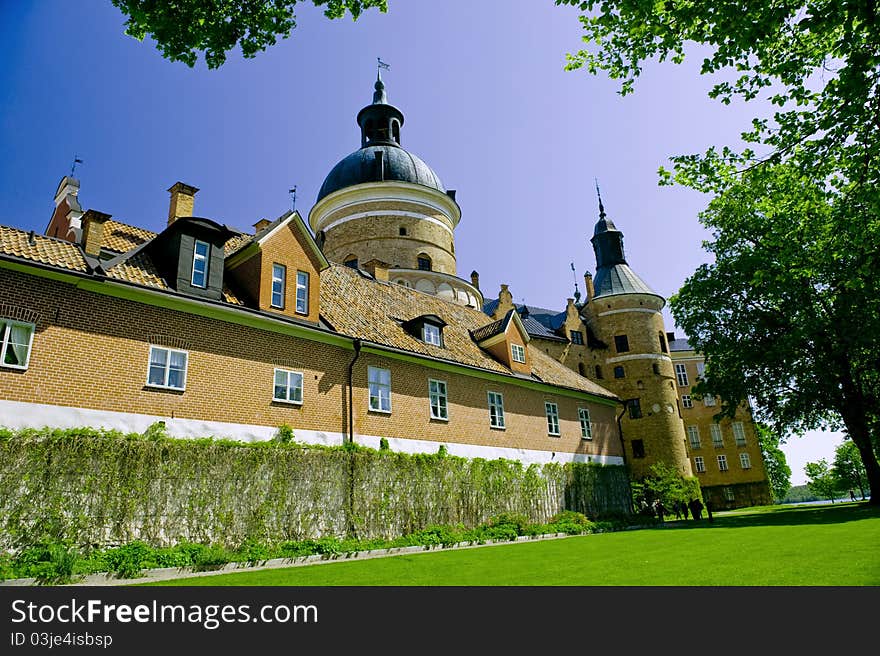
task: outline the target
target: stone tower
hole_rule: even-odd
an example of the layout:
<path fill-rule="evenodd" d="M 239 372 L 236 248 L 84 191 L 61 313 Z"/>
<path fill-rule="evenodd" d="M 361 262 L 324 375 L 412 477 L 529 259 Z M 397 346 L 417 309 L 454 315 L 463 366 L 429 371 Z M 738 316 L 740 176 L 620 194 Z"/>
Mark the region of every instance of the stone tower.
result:
<path fill-rule="evenodd" d="M 624 254 L 623 235 L 607 217 L 600 195 L 599 200 L 599 217 L 591 240 L 595 254 L 597 266 L 595 278 L 587 281 L 587 298 L 580 313 L 588 327 L 606 348 L 592 350 L 598 358 L 591 377 L 627 402 L 621 420 L 626 457 L 635 479 L 643 477 L 654 463 L 661 462 L 671 465 L 683 475 L 693 476 L 686 449 L 686 437 L 679 407 L 675 376 L 662 315 L 665 299 L 652 291 L 628 265 Z"/>
<path fill-rule="evenodd" d="M 388 102 L 385 86 L 379 73 L 374 86 L 373 102 L 360 110 L 356 118 L 361 132 L 361 147 L 337 163 L 326 177 L 309 216 L 309 223 L 326 257 L 330 260 L 374 272 L 378 269 L 390 281 L 466 305 L 482 308 L 483 298 L 476 285 L 457 277 L 454 238 L 454 231 L 462 216 L 453 191 L 445 189 L 438 176 L 424 161 L 401 147 L 401 129 L 404 123 L 403 113 Z"/>

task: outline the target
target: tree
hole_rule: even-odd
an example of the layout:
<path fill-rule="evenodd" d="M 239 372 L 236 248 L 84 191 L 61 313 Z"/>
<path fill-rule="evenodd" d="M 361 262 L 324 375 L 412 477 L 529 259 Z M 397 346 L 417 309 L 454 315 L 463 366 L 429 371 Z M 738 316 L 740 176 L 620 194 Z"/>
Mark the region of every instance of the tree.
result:
<path fill-rule="evenodd" d="M 774 500 L 781 500 L 785 498 L 791 487 L 790 480 L 791 470 L 787 463 L 784 452 L 779 447 L 780 439 L 777 433 L 764 424 L 756 423 L 756 429 L 757 437 Z"/>
<path fill-rule="evenodd" d="M 828 189 L 818 170 L 791 161 L 776 165 L 768 164 L 731 176 L 723 192 L 711 200 L 699 220 L 712 231 L 713 239 L 704 245 L 715 261 L 700 266 L 669 301 L 673 316 L 706 360 L 706 370 L 697 391 L 722 396 L 722 414 L 732 415 L 741 399 L 754 397 L 757 415 L 779 433 L 845 426 L 864 463 L 874 503 L 880 503 L 880 471 L 871 440 L 880 404 L 877 363 L 880 355 L 880 281 L 871 272 L 880 268 L 880 223 L 876 206 L 880 196 L 867 200 L 864 184 L 844 194 Z"/>
<path fill-rule="evenodd" d="M 836 448 L 832 469 L 839 482 L 840 489 L 854 490 L 858 489 L 862 498 L 865 499 L 867 484 L 866 472 L 857 447 L 851 440 L 847 439 Z"/>
<path fill-rule="evenodd" d="M 805 468 L 805 472 L 808 477 L 808 486 L 814 493 L 823 498 L 833 502 L 839 491 L 838 482 L 825 459 L 821 459 L 817 462 L 813 463 L 806 463 Z"/>
<path fill-rule="evenodd" d="M 708 95 L 726 104 L 737 98 L 762 108 L 742 135 L 746 147 L 712 146 L 701 155 L 674 154 L 672 172 L 661 169 L 661 184 L 681 184 L 714 197 L 699 218 L 714 236 L 705 246 L 715 262 L 701 266 L 670 301 L 673 316 L 705 358 L 707 367 L 701 391 L 721 395 L 726 415 L 753 393 L 759 415 L 779 433 L 845 425 L 865 467 L 873 504 L 880 504 L 880 470 L 876 455 L 880 437 L 880 296 L 876 281 L 880 243 L 880 7 L 872 0 L 755 0 L 745 9 L 740 1 L 692 2 L 688 0 L 556 0 L 556 4 L 578 6 L 589 47 L 569 56 L 567 68 L 606 73 L 621 82 L 621 95 L 632 92 L 645 60 L 683 62 L 691 43 L 708 48 L 700 72 L 717 80 Z"/>
<path fill-rule="evenodd" d="M 251 58 L 277 42 L 277 38 L 287 38 L 296 26 L 295 5 L 306 0 L 184 0 L 110 0 L 127 16 L 125 33 L 141 41 L 147 36 L 152 37 L 163 56 L 170 61 L 180 61 L 193 68 L 202 52 L 208 68 L 214 69 L 224 65 L 228 52 L 239 44 L 244 58 Z M 316 7 L 324 7 L 325 17 L 337 19 L 350 14 L 355 21 L 365 9 L 377 8 L 383 13 L 387 11 L 387 0 L 311 0 Z"/>

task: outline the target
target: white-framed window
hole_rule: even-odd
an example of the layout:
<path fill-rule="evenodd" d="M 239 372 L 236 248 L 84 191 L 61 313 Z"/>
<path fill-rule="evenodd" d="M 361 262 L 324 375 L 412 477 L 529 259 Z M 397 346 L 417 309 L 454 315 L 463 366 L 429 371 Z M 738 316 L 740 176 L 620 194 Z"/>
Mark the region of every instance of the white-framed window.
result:
<path fill-rule="evenodd" d="M 721 426 L 716 423 L 710 424 L 710 432 L 712 440 L 713 446 L 716 448 L 723 448 L 723 439 Z"/>
<path fill-rule="evenodd" d="M 489 391 L 487 394 L 490 426 L 494 428 L 504 428 L 505 426 L 503 401 L 503 397 L 501 393 Z"/>
<path fill-rule="evenodd" d="M 701 448 L 701 443 L 700 439 L 699 430 L 697 426 L 690 425 L 692 426 L 687 426 L 687 433 L 691 448 L 696 449 Z"/>
<path fill-rule="evenodd" d="M 748 453 L 740 453 L 740 461 L 742 469 L 750 469 L 751 467 L 750 457 Z"/>
<path fill-rule="evenodd" d="M 274 263 L 272 269 L 271 300 L 271 307 L 280 309 L 284 308 L 285 291 L 286 283 L 286 268 L 283 264 Z"/>
<path fill-rule="evenodd" d="M 18 369 L 27 369 L 35 328 L 34 324 L 21 322 L 0 318 L 0 366 Z"/>
<path fill-rule="evenodd" d="M 735 440 L 736 445 L 741 446 L 746 446 L 746 439 L 745 435 L 744 426 L 742 422 L 734 422 L 732 425 L 732 430 Z"/>
<path fill-rule="evenodd" d="M 447 387 L 446 382 L 432 379 L 429 379 L 429 389 L 430 415 L 432 419 L 448 420 Z"/>
<path fill-rule="evenodd" d="M 675 370 L 678 383 L 679 386 L 688 386 L 689 382 L 686 365 L 682 363 L 677 363 L 679 364 L 675 364 Z"/>
<path fill-rule="evenodd" d="M 704 395 L 703 400 L 704 406 L 708 407 L 715 406 L 716 404 L 716 400 L 715 396 L 711 395 Z"/>
<path fill-rule="evenodd" d="M 705 468 L 704 458 L 701 456 L 696 456 L 694 459 L 695 471 L 698 473 L 703 473 L 706 471 Z"/>
<path fill-rule="evenodd" d="M 704 377 L 705 367 L 705 362 L 701 361 L 696 363 L 697 379 L 700 380 Z"/>
<path fill-rule="evenodd" d="M 588 408 L 579 408 L 578 412 L 581 430 L 582 438 L 590 440 L 592 439 L 592 429 L 590 413 Z"/>
<path fill-rule="evenodd" d="M 208 266 L 210 247 L 208 243 L 196 239 L 194 246 L 191 284 L 196 287 L 204 288 L 207 286 Z"/>
<path fill-rule="evenodd" d="M 296 303 L 295 312 L 302 314 L 308 314 L 309 296 L 309 275 L 307 272 L 297 271 L 296 278 Z"/>
<path fill-rule="evenodd" d="M 369 366 L 368 371 L 369 403 L 369 409 L 373 411 L 391 413 L 391 374 L 389 369 Z"/>
<path fill-rule="evenodd" d="M 441 346 L 441 332 L 439 327 L 433 324 L 428 323 L 424 323 L 422 332 L 423 340 L 425 343 L 437 346 Z"/>
<path fill-rule="evenodd" d="M 303 373 L 276 368 L 274 369 L 274 378 L 273 401 L 295 404 L 302 404 L 303 398 Z"/>
<path fill-rule="evenodd" d="M 693 407 L 693 401 L 691 395 L 687 394 L 682 394 L 682 404 L 684 408 L 688 409 Z"/>
<path fill-rule="evenodd" d="M 188 355 L 186 351 L 151 345 L 150 349 L 148 371 L 147 386 L 178 390 L 185 390 L 188 361 Z"/>
<path fill-rule="evenodd" d="M 728 465 L 726 455 L 718 455 L 717 460 L 719 471 L 728 471 Z"/>
<path fill-rule="evenodd" d="M 723 487 L 723 493 L 726 501 L 734 501 L 735 499 L 734 491 L 732 487 Z"/>
<path fill-rule="evenodd" d="M 560 435 L 559 423 L 558 404 L 550 402 L 545 402 L 545 412 L 547 420 L 548 432 L 549 435 L 556 436 Z"/>
<path fill-rule="evenodd" d="M 521 363 L 525 363 L 525 350 L 523 346 L 516 344 L 511 344 L 511 353 L 513 361 Z"/>

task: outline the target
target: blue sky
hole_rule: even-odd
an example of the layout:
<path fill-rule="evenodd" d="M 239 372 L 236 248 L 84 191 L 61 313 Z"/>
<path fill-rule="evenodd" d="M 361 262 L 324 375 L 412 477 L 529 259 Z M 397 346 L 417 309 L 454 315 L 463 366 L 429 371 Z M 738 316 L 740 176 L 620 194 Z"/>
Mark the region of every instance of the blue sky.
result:
<path fill-rule="evenodd" d="M 669 297 L 707 256 L 700 244 L 708 235 L 696 218 L 709 199 L 688 189 L 658 186 L 657 170 L 673 154 L 695 153 L 717 143 L 735 143 L 756 109 L 712 102 L 705 95 L 712 81 L 699 76 L 697 58 L 681 66 L 647 65 L 633 95 L 621 97 L 613 80 L 564 70 L 565 54 L 581 47 L 577 11 L 546 0 L 390 0 L 387 15 L 371 10 L 358 19 L 327 20 L 316 8 L 302 4 L 293 35 L 251 60 L 234 52 L 222 69 L 209 71 L 201 61 L 194 69 L 163 59 L 150 41 L 139 42 L 124 35 L 124 17 L 108 0 L 0 2 L 0 110 L 0 224 L 43 232 L 52 213 L 54 188 L 79 156 L 80 203 L 126 222 L 160 231 L 167 219 L 168 189 L 176 180 L 198 187 L 195 213 L 246 231 L 260 218 L 274 219 L 291 207 L 290 187 L 297 186 L 296 207 L 306 218 L 324 177 L 336 162 L 360 146 L 355 114 L 371 101 L 377 56 L 392 67 L 383 73 L 390 101 L 403 111 L 402 145 L 432 165 L 447 188 L 456 190 L 463 217 L 455 235 L 459 276 L 478 270 L 485 297 L 496 297 L 500 284 L 507 283 L 517 302 L 562 309 L 585 270 L 596 269 L 589 238 L 598 214 L 594 181 L 598 179 L 607 213 L 624 233 L 628 262 L 659 294 Z M 792 438 L 784 448 L 797 485 L 804 482 L 803 463 L 833 456 L 839 435 Z M 667 330 L 676 329 L 666 311 Z"/>

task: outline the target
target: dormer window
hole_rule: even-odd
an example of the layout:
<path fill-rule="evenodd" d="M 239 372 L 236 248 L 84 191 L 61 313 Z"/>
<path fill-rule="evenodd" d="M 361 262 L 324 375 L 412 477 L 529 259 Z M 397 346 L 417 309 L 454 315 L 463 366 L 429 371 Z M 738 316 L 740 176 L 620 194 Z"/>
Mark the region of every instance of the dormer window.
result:
<path fill-rule="evenodd" d="M 207 242 L 196 240 L 194 245 L 191 284 L 196 287 L 204 288 L 207 286 L 208 268 L 208 261 L 210 250 L 210 246 Z"/>
<path fill-rule="evenodd" d="M 443 340 L 442 331 L 446 323 L 441 317 L 432 314 L 424 315 L 402 322 L 401 326 L 405 331 L 413 337 L 420 340 L 424 343 L 443 348 Z"/>
<path fill-rule="evenodd" d="M 422 332 L 423 340 L 425 343 L 437 346 L 441 346 L 441 334 L 440 327 L 429 323 L 424 323 Z"/>
<path fill-rule="evenodd" d="M 523 346 L 516 344 L 511 344 L 511 357 L 514 362 L 522 363 L 526 363 L 525 354 L 525 350 Z"/>
<path fill-rule="evenodd" d="M 296 312 L 300 314 L 308 314 L 309 279 L 309 275 L 307 272 L 297 271 L 296 280 Z"/>

